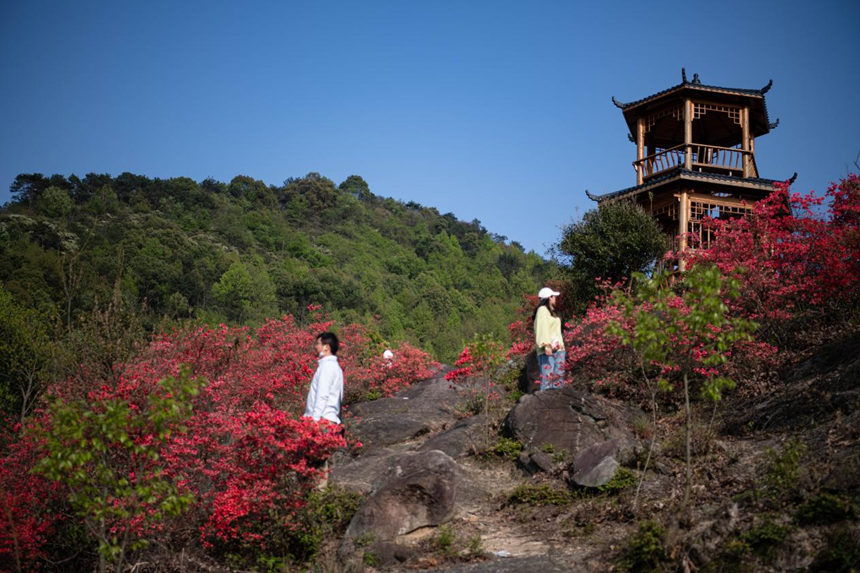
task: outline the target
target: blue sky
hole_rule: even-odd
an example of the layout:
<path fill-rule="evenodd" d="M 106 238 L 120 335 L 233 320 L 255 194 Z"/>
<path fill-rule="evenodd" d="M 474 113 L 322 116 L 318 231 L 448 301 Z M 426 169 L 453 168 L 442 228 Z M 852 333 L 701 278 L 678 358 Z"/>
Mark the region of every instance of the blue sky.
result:
<path fill-rule="evenodd" d="M 354 173 L 363 177 L 375 194 L 434 207 L 468 221 L 478 218 L 485 227 L 541 254 L 560 239 L 561 228 L 595 206 L 583 192 L 605 193 L 635 184 L 635 146 L 628 141 L 625 122 L 610 100 L 632 101 L 680 83 L 682 66 L 706 84 L 757 89 L 774 80 L 766 99 L 771 121 L 782 120 L 779 127 L 755 142 L 760 175 L 778 180 L 799 172 L 795 191 L 821 191 L 855 167 L 860 148 L 860 1 L 711 2 L 434 1 L 126 2 L 1 1 L 0 6 L 0 204 L 9 200 L 8 186 L 18 173 L 71 174 L 130 172 L 158 178 L 185 176 L 201 181 L 209 176 L 226 183 L 239 173 L 274 184 L 315 171 L 339 183 Z"/>

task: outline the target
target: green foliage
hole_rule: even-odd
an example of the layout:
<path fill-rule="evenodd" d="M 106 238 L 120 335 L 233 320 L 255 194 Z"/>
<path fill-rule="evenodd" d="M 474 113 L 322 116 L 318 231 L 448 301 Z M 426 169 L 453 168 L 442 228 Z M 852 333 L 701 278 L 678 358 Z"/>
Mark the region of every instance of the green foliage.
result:
<path fill-rule="evenodd" d="M 698 381 L 700 397 L 716 403 L 721 400 L 723 390 L 734 387 L 734 381 L 719 370 L 726 362 L 728 353 L 736 342 L 750 340 L 755 327 L 753 322 L 731 315 L 725 300 L 735 298 L 738 291 L 737 280 L 725 279 L 715 266 L 697 265 L 685 273 L 679 282 L 666 273 L 658 273 L 649 278 L 639 274 L 634 275 L 635 283 L 633 292 L 617 291 L 612 294 L 613 304 L 621 310 L 626 323 L 615 321 L 609 324 L 608 331 L 637 352 L 645 383 L 650 391 L 656 431 L 656 391 L 648 373 L 649 369 L 657 379 L 657 387 L 670 392 L 674 381 L 683 380 L 686 473 L 684 503 L 688 505 L 691 488 L 691 439 L 692 429 L 691 386 Z"/>
<path fill-rule="evenodd" d="M 856 573 L 860 559 L 860 539 L 856 528 L 844 526 L 836 529 L 828 535 L 826 545 L 816 556 L 809 568 L 810 573 Z"/>
<path fill-rule="evenodd" d="M 741 540 L 748 545 L 755 554 L 765 559 L 772 559 L 778 546 L 782 544 L 786 535 L 791 529 L 787 526 L 778 524 L 767 517 L 759 524 L 750 529 L 741 536 Z"/>
<path fill-rule="evenodd" d="M 180 492 L 170 479 L 162 475 L 157 466 L 160 446 L 173 431 L 183 431 L 182 424 L 191 414 L 190 398 L 198 393 L 201 381 L 191 378 L 189 369 L 183 368 L 178 378 L 168 377 L 159 382 L 160 391 L 148 395 L 146 409 L 134 408 L 129 400 L 107 399 L 92 403 L 82 400 L 55 399 L 50 406 L 50 426 L 35 429 L 44 436 L 44 456 L 37 463 L 34 471 L 63 484 L 68 488 L 69 501 L 98 543 L 101 563 L 112 562 L 120 570 L 127 548 L 139 548 L 147 543 L 146 531 L 165 517 L 180 514 L 191 500 Z"/>
<path fill-rule="evenodd" d="M 241 174 L 227 184 L 208 179 L 199 184 L 187 178 L 155 179 L 124 173 L 115 178 L 105 174 L 89 174 L 84 178 L 33 174 L 18 176 L 13 187 L 14 201 L 0 211 L 0 279 L 24 308 L 61 309 L 66 326 L 73 330 L 77 318 L 94 310 L 97 301 L 112 298 L 112 285 L 120 284 L 121 298 L 131 307 L 147 307 L 139 319 L 148 330 L 163 320 L 197 319 L 210 323 L 240 323 L 255 326 L 267 318 L 290 314 L 302 322 L 309 319 L 308 305 L 321 305 L 337 320 L 370 324 L 387 340 L 402 340 L 431 352 L 437 359 L 453 362 L 463 343 L 479 331 L 506 341 L 508 323 L 520 303 L 521 293 L 534 291 L 552 270 L 552 264 L 486 231 L 478 221 L 464 222 L 430 208 L 377 197 L 362 178 L 354 174 L 339 186 L 317 173 L 289 179 L 281 186 L 271 186 Z"/>
<path fill-rule="evenodd" d="M 821 492 L 806 500 L 798 509 L 796 515 L 799 522 L 805 525 L 826 525 L 845 520 L 853 520 L 857 518 L 857 512 L 850 500 L 835 494 L 825 492 Z"/>
<path fill-rule="evenodd" d="M 22 418 L 29 412 L 43 388 L 43 380 L 48 377 L 52 361 L 51 326 L 48 313 L 18 304 L 12 294 L 0 284 L 0 412 Z"/>
<path fill-rule="evenodd" d="M 377 566 L 381 563 L 381 559 L 375 551 L 371 550 L 368 550 L 363 552 L 362 560 L 363 564 L 369 567 L 373 567 Z"/>
<path fill-rule="evenodd" d="M 454 549 L 454 543 L 456 539 L 456 535 L 452 526 L 448 524 L 445 524 L 438 527 L 433 542 L 437 550 L 441 552 L 443 556 L 450 557 Z"/>
<path fill-rule="evenodd" d="M 212 287 L 212 299 L 227 316 L 230 321 L 245 324 L 260 324 L 265 318 L 276 316 L 276 309 L 275 288 L 265 268 L 257 260 L 258 264 L 247 266 L 240 262 L 234 262 L 229 268 Z"/>
<path fill-rule="evenodd" d="M 438 527 L 435 534 L 430 541 L 430 549 L 435 552 L 444 560 L 456 560 L 465 558 L 468 559 L 478 557 L 483 554 L 483 549 L 480 535 L 475 535 L 466 539 L 459 536 L 455 528 L 450 524 L 443 524 Z"/>
<path fill-rule="evenodd" d="M 640 524 L 636 532 L 628 539 L 626 547 L 622 551 L 622 555 L 619 565 L 624 571 L 640 572 L 644 573 L 664 570 L 663 566 L 667 562 L 668 558 L 665 546 L 665 531 L 656 521 L 648 520 Z"/>
<path fill-rule="evenodd" d="M 518 459 L 519 455 L 523 448 L 523 445 L 518 440 L 501 436 L 500 435 L 492 451 L 497 455 L 512 461 Z"/>
<path fill-rule="evenodd" d="M 538 485 L 524 484 L 516 488 L 508 497 L 508 503 L 515 504 L 538 506 L 555 505 L 566 505 L 570 503 L 575 499 L 575 495 L 567 489 L 557 489 L 545 484 Z"/>
<path fill-rule="evenodd" d="M 580 221 L 569 225 L 563 229 L 562 238 L 556 249 L 560 256 L 569 260 L 569 265 L 562 268 L 568 283 L 565 290 L 575 307 L 575 312 L 581 313 L 600 291 L 594 281 L 599 278 L 614 283 L 628 280 L 634 272 L 646 272 L 668 249 L 668 240 L 656 221 L 639 206 L 629 201 L 606 202 L 597 209 L 586 212 Z"/>
<path fill-rule="evenodd" d="M 631 345 L 642 358 L 643 363 L 659 365 L 665 371 L 677 372 L 679 377 L 696 377 L 698 369 L 719 367 L 726 362 L 727 353 L 735 342 L 751 339 L 756 324 L 731 315 L 724 299 L 737 297 L 737 281 L 725 279 L 716 267 L 699 265 L 685 273 L 679 283 L 673 282 L 668 274 L 659 273 L 649 278 L 639 274 L 634 276 L 636 281 L 633 295 L 617 290 L 613 295 L 613 300 L 633 323 L 633 328 L 627 330 L 617 323 L 610 326 L 611 333 L 620 337 L 625 344 Z M 700 396 L 718 402 L 722 395 L 722 390 L 733 387 L 734 381 L 724 376 L 701 376 Z M 664 373 L 659 380 L 661 387 L 667 390 L 672 389 L 672 381 Z"/>
<path fill-rule="evenodd" d="M 637 481 L 632 471 L 623 467 L 619 467 L 611 479 L 605 484 L 597 487 L 598 491 L 612 495 L 616 494 L 623 490 L 633 486 Z"/>
<path fill-rule="evenodd" d="M 59 219 L 63 219 L 71 213 L 74 205 L 68 191 L 62 188 L 54 186 L 50 186 L 41 194 L 36 201 L 36 209 L 43 214 L 48 217 Z"/>
<path fill-rule="evenodd" d="M 296 562 L 306 562 L 312 560 L 318 553 L 324 543 L 341 537 L 358 508 L 361 501 L 360 494 L 347 490 L 329 487 L 321 491 L 314 492 L 307 498 L 307 504 L 297 516 L 298 527 L 292 532 L 291 537 L 287 545 L 289 553 Z"/>
<path fill-rule="evenodd" d="M 764 453 L 763 483 L 766 495 L 774 499 L 780 498 L 793 492 L 797 487 L 800 468 L 800 461 L 806 450 L 805 444 L 799 439 L 789 439 L 778 451 L 768 447 Z"/>

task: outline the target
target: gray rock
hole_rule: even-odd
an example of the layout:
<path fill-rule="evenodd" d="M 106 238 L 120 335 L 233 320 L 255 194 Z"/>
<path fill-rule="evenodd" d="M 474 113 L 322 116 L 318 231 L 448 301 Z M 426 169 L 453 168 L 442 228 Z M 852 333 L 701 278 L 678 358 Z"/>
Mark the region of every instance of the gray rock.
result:
<path fill-rule="evenodd" d="M 390 458 L 390 464 L 385 473 L 379 477 L 379 486 L 362 504 L 349 525 L 340 552 L 351 553 L 356 540 L 371 539 L 375 542 L 386 542 L 422 527 L 439 525 L 450 519 L 453 514 L 457 483 L 456 463 L 442 451 L 432 451 L 404 454 Z"/>
<path fill-rule="evenodd" d="M 596 444 L 611 440 L 618 440 L 618 444 L 630 444 L 634 442 L 632 431 L 632 421 L 636 415 L 642 415 L 641 410 L 612 402 L 573 386 L 568 386 L 563 389 L 540 392 L 522 397 L 509 414 L 505 422 L 507 431 L 528 449 L 537 450 L 550 443 L 554 451 L 565 450 L 574 456 Z"/>
<path fill-rule="evenodd" d="M 527 463 L 525 465 L 526 469 L 530 471 L 530 473 L 538 473 L 534 470 L 550 473 L 554 471 L 557 465 L 549 454 L 541 451 L 527 453 Z"/>
<path fill-rule="evenodd" d="M 523 361 L 522 371 L 518 381 L 518 386 L 520 391 L 525 394 L 533 394 L 539 390 L 540 373 L 540 369 L 536 352 L 537 351 L 533 350 L 528 353 Z"/>
<path fill-rule="evenodd" d="M 608 440 L 601 443 L 596 444 L 579 453 L 572 464 L 572 480 L 575 484 L 586 487 L 598 487 L 604 485 L 612 479 L 620 464 L 614 456 L 618 450 L 618 442 L 614 440 Z"/>
<path fill-rule="evenodd" d="M 482 425 L 485 419 L 483 415 L 476 415 L 459 421 L 451 428 L 429 439 L 420 447 L 420 451 L 435 450 L 440 450 L 453 458 L 457 458 L 472 452 L 474 448 L 483 438 L 480 433 L 484 429 Z"/>
<path fill-rule="evenodd" d="M 380 399 L 355 405 L 344 415 L 350 433 L 363 443 L 365 452 L 410 440 L 442 429 L 451 420 L 453 411 L 458 399 L 457 393 L 442 375 L 414 384 L 409 388 L 393 397 Z"/>

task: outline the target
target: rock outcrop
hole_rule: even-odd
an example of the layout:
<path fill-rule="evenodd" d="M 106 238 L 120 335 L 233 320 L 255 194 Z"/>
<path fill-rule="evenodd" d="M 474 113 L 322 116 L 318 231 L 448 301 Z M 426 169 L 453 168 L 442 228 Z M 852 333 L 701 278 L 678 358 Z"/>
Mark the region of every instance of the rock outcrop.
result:
<path fill-rule="evenodd" d="M 507 431 L 525 446 L 520 460 L 529 471 L 552 471 L 556 467 L 544 452 L 548 451 L 561 453 L 563 459 L 573 459 L 571 470 L 573 484 L 590 487 L 602 485 L 611 479 L 619 465 L 632 459 L 637 442 L 631 430 L 635 417 L 644 415 L 641 410 L 619 404 L 572 386 L 557 390 L 551 390 L 523 396 L 510 412 L 506 421 Z"/>
<path fill-rule="evenodd" d="M 392 542 L 399 536 L 410 533 L 420 528 L 443 524 L 453 516 L 457 481 L 454 460 L 443 452 L 435 450 L 393 456 L 384 474 L 378 476 L 378 485 L 362 504 L 352 520 L 345 535 L 344 543 L 354 545 L 357 540 L 370 539 L 376 542 Z"/>
<path fill-rule="evenodd" d="M 394 396 L 354 406 L 346 417 L 350 433 L 364 444 L 358 455 L 342 453 L 332 459 L 331 484 L 363 493 L 364 499 L 352 520 L 341 544 L 339 553 L 343 558 L 370 551 L 388 565 L 408 557 L 410 550 L 404 537 L 424 529 L 438 526 L 499 494 L 499 484 L 480 478 L 472 466 L 477 446 L 487 440 L 485 418 L 480 415 L 460 419 L 456 417 L 462 397 L 457 388 L 440 376 L 420 382 Z M 634 442 L 630 428 L 632 419 L 638 412 L 580 390 L 569 388 L 523 395 L 508 415 L 506 426 L 511 435 L 526 446 L 519 466 L 524 474 L 560 470 L 560 460 L 572 461 L 569 472 L 573 485 L 598 486 L 612 478 L 623 454 Z M 547 451 L 558 452 L 562 456 L 550 455 Z"/>

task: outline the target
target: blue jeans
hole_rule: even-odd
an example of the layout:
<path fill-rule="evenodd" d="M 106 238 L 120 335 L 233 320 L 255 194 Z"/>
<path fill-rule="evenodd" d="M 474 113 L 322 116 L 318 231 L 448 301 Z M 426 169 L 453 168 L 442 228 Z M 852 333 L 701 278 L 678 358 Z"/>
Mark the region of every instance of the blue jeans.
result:
<path fill-rule="evenodd" d="M 553 388 L 561 388 L 564 380 L 564 366 L 566 355 L 565 350 L 558 350 L 549 355 L 542 353 L 538 353 L 538 361 L 540 369 L 540 389 L 541 391 Z"/>

